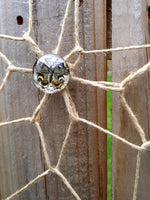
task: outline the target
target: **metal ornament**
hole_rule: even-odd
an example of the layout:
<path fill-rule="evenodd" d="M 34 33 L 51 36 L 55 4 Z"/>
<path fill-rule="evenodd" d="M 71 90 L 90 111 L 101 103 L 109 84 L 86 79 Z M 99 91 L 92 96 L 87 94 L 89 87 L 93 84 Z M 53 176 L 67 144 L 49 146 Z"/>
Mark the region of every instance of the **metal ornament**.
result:
<path fill-rule="evenodd" d="M 68 83 L 70 74 L 70 72 L 69 68 L 64 59 L 54 54 L 48 54 L 39 58 L 35 63 L 33 67 L 33 78 L 35 86 L 44 92 L 47 93 L 52 94 L 60 91 L 64 89 Z"/>

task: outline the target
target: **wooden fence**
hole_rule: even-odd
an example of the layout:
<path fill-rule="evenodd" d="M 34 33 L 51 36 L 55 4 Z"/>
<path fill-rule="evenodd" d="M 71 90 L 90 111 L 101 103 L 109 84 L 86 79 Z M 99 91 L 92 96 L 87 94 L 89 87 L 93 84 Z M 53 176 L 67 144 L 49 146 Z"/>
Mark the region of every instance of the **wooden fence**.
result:
<path fill-rule="evenodd" d="M 72 129 L 68 145 L 67 145 L 60 169 L 65 176 L 82 199 L 106 199 L 107 187 L 107 162 L 107 153 L 106 136 L 94 129 L 77 122 Z M 1 178 L 0 185 L 0 191 L 2 199 L 13 193 L 45 170 L 47 169 L 45 163 L 38 133 L 34 126 L 29 123 L 22 122 L 17 124 L 4 127 L 0 129 L 0 174 Z M 0 121 L 6 121 L 31 116 L 43 95 L 33 84 L 31 75 L 17 73 L 13 73 L 3 91 L 0 95 Z M 56 1 L 51 0 L 41 1 L 33 0 L 33 30 L 32 37 L 34 40 L 45 53 L 51 53 L 56 46 L 61 27 L 67 1 L 66 0 Z M 57 161 L 69 122 L 68 117 L 69 117 L 61 94 L 55 94 L 50 99 L 41 116 L 41 124 L 44 134 L 48 151 L 52 164 L 55 165 Z M 102 0 L 86 0 L 80 8 L 80 39 L 81 43 L 85 49 L 101 49 L 106 48 L 106 2 Z M 72 97 L 80 116 L 96 123 L 106 128 L 106 92 L 98 90 L 89 86 L 82 85 L 76 82 L 70 81 L 69 88 Z M 0 33 L 13 36 L 22 36 L 28 27 L 29 14 L 27 0 L 22 1 L 0 0 L 0 14 L 1 18 L 0 27 Z M 14 199 L 32 200 L 37 199 L 45 200 L 48 199 L 53 200 L 58 199 L 65 200 L 75 199 L 59 178 L 55 174 L 50 174 L 40 180 L 24 192 L 23 192 Z M 0 50 L 11 60 L 13 64 L 19 67 L 26 67 L 31 69 L 36 59 L 36 55 L 25 41 L 19 42 L 11 40 L 0 39 Z M 106 59 L 104 55 L 99 56 L 89 55 L 84 57 L 77 67 L 75 73 L 77 76 L 92 80 L 106 80 Z M 74 40 L 73 13 L 74 2 L 72 0 L 71 10 L 70 10 L 60 55 L 64 56 L 72 49 Z M 0 75 L 1 80 L 4 78 L 7 66 L 1 60 Z M 16 20 L 17 16 L 22 16 L 23 20 L 23 24 L 19 26 Z"/>
<path fill-rule="evenodd" d="M 138 1 L 130 0 L 125 1 L 123 0 L 112 0 L 112 35 L 113 47 L 136 45 L 145 44 L 149 43 L 149 31 L 148 4 L 146 0 L 136 0 Z M 135 176 L 136 165 L 137 151 L 132 149 L 126 145 L 113 139 L 112 148 L 112 199 L 117 200 L 128 200 L 133 199 L 133 195 Z M 149 90 L 149 72 L 146 72 L 138 78 L 133 81 L 126 89 L 125 94 L 127 100 L 135 115 L 138 119 L 140 124 L 145 132 L 147 140 L 149 138 L 149 129 L 150 125 L 149 120 L 150 115 L 149 108 L 150 99 L 149 98 L 150 93 Z M 149 60 L 149 49 L 142 49 L 138 50 L 137 49 L 129 51 L 116 52 L 112 54 L 112 77 L 113 81 L 119 82 L 131 73 L 133 73 L 140 68 L 146 64 Z M 133 124 L 128 115 L 121 105 L 117 94 L 113 94 L 112 103 L 112 131 L 119 134 L 122 137 L 130 141 L 135 144 L 141 144 L 140 139 L 136 130 Z M 138 187 L 137 200 L 148 200 L 150 196 L 150 180 L 149 176 L 150 172 L 149 168 L 150 160 L 148 155 L 145 151 L 142 156 L 142 161 L 140 171 L 140 175 Z"/>
<path fill-rule="evenodd" d="M 69 140 L 61 163 L 60 170 L 71 184 L 82 200 L 107 200 L 107 150 L 106 135 L 82 123 L 75 123 L 72 129 Z M 47 169 L 38 133 L 34 125 L 27 122 L 23 122 L 12 125 L 8 125 L 0 128 L 0 199 L 3 199 L 12 194 Z M 112 46 L 115 47 L 145 44 L 149 43 L 149 28 L 148 7 L 150 4 L 145 0 L 112 0 Z M 31 75 L 18 73 L 13 73 L 0 96 L 0 122 L 31 116 L 43 95 L 33 84 Z M 66 0 L 49 0 L 41 1 L 33 0 L 33 23 L 32 38 L 44 52 L 46 54 L 51 52 L 56 47 L 67 2 Z M 79 23 L 80 41 L 83 48 L 87 50 L 101 49 L 105 49 L 107 44 L 106 38 L 110 38 L 107 34 L 106 10 L 108 1 L 104 0 L 85 0 L 80 8 Z M 137 151 L 113 138 L 112 143 L 112 200 L 131 200 L 133 196 L 136 166 Z M 44 135 L 48 152 L 52 165 L 55 166 L 57 162 L 69 122 L 69 116 L 63 99 L 61 94 L 53 94 L 41 115 L 40 122 Z M 81 84 L 71 80 L 68 87 L 80 117 L 87 119 L 105 128 L 106 128 L 106 93 L 105 91 Z M 0 0 L 0 34 L 21 37 L 28 28 L 29 16 L 28 0 L 22 1 Z M 150 115 L 149 108 L 150 101 L 149 82 L 149 72 L 146 72 L 127 86 L 125 93 L 127 100 L 145 132 L 148 140 L 150 127 L 149 119 Z M 74 199 L 74 197 L 59 178 L 54 174 L 49 174 L 30 186 L 27 190 L 23 192 L 13 199 L 28 200 L 32 200 L 36 199 L 43 200 L 69 200 Z M 131 73 L 133 73 L 149 61 L 149 49 L 135 49 L 128 51 L 114 52 L 112 55 L 112 79 L 116 82 L 120 82 Z M 6 55 L 9 60 L 17 67 L 23 67 L 31 69 L 37 57 L 29 46 L 27 42 L 23 41 L 17 41 L 6 39 L 0 39 L 0 51 Z M 135 144 L 141 144 L 140 139 L 128 115 L 121 105 L 118 94 L 113 93 L 112 98 L 112 131 Z M 75 72 L 76 76 L 91 80 L 106 80 L 106 54 L 101 54 L 97 55 L 89 54 L 84 56 L 76 68 Z M 142 157 L 137 196 L 137 200 L 148 200 L 150 195 L 150 166 L 149 168 L 150 160 L 149 152 L 144 151 Z M 70 9 L 61 50 L 60 55 L 64 56 L 70 52 L 74 46 L 74 17 L 73 13 L 74 1 L 73 1 Z M 5 77 L 7 65 L 1 59 L 0 64 L 0 81 Z M 23 24 L 17 23 L 17 16 L 21 16 L 23 20 Z"/>

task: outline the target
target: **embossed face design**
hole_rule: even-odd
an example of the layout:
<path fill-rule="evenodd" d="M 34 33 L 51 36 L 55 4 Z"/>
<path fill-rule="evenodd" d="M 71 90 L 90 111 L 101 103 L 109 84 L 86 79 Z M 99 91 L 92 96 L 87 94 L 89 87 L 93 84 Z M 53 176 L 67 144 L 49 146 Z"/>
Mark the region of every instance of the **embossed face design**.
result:
<path fill-rule="evenodd" d="M 48 54 L 39 58 L 35 63 L 33 67 L 33 76 L 34 84 L 44 92 L 47 93 L 52 94 L 60 91 L 65 88 L 69 80 L 70 71 L 69 68 L 64 60 L 60 57 L 56 55 L 52 54 Z"/>

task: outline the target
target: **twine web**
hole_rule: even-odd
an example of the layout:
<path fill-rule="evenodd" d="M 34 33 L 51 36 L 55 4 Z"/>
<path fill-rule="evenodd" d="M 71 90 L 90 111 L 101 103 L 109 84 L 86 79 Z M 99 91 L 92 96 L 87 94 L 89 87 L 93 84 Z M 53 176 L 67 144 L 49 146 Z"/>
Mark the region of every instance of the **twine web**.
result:
<path fill-rule="evenodd" d="M 133 81 L 134 79 L 138 77 L 150 68 L 150 62 L 142 67 L 133 74 L 132 74 L 127 77 L 120 83 L 100 81 L 93 81 L 87 80 L 74 76 L 73 70 L 84 54 L 92 54 L 103 53 L 136 49 L 146 48 L 150 47 L 150 44 L 135 46 L 121 47 L 108 49 L 98 50 L 94 50 L 86 51 L 81 47 L 79 39 L 79 7 L 80 1 L 76 0 L 74 8 L 74 25 L 75 41 L 75 45 L 71 52 L 63 58 L 68 62 L 72 72 L 71 75 L 71 79 L 72 79 L 83 84 L 88 85 L 99 88 L 105 90 L 114 91 L 120 93 L 120 97 L 122 104 L 129 116 L 137 131 L 140 136 L 142 142 L 141 146 L 132 143 L 114 133 L 111 132 L 99 126 L 92 122 L 82 118 L 78 114 L 74 103 L 72 100 L 68 89 L 66 88 L 61 92 L 63 96 L 69 115 L 70 119 L 70 123 L 63 143 L 57 163 L 55 167 L 52 166 L 47 150 L 44 135 L 41 127 L 39 123 L 39 117 L 45 105 L 49 99 L 50 94 L 45 94 L 36 108 L 31 117 L 17 119 L 10 121 L 4 122 L 0 122 L 0 127 L 3 126 L 11 125 L 15 123 L 19 123 L 23 121 L 27 121 L 34 124 L 38 132 L 40 137 L 44 155 L 45 159 L 48 169 L 41 174 L 36 177 L 28 183 L 23 187 L 19 189 L 10 196 L 5 199 L 9 200 L 16 196 L 25 190 L 40 179 L 50 173 L 54 173 L 58 175 L 62 180 L 68 189 L 74 196 L 77 200 L 81 200 L 81 199 L 64 175 L 60 172 L 59 167 L 61 163 L 64 151 L 66 147 L 70 133 L 72 127 L 74 122 L 81 122 L 88 125 L 93 127 L 109 135 L 134 149 L 138 150 L 136 169 L 135 182 L 133 194 L 133 200 L 136 200 L 139 175 L 141 159 L 141 152 L 146 149 L 150 142 L 147 141 L 144 132 L 132 110 L 126 100 L 124 92 L 126 87 L 128 83 Z M 39 57 L 45 54 L 38 46 L 31 37 L 32 27 L 32 0 L 29 0 L 29 20 L 28 31 L 24 33 L 23 37 L 15 37 L 7 35 L 0 35 L 0 38 L 11 40 L 28 42 L 32 49 Z M 1 93 L 8 80 L 13 72 L 26 73 L 30 73 L 33 71 L 30 69 L 17 67 L 13 65 L 9 59 L 0 51 L 0 56 L 3 61 L 8 65 L 7 72 L 0 86 L 0 91 Z M 70 6 L 73 0 L 68 0 L 62 26 L 61 31 L 56 48 L 53 51 L 53 53 L 58 54 L 61 47 L 62 42 L 65 28 Z M 74 63 L 69 63 L 69 59 L 76 53 L 80 54 Z"/>

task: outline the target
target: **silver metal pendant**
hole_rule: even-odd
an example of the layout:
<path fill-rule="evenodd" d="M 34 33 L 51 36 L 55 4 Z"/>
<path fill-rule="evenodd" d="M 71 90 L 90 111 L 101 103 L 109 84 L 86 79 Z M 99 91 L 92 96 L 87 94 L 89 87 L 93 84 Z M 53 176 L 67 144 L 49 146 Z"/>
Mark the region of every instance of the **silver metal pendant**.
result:
<path fill-rule="evenodd" d="M 68 83 L 70 74 L 70 72 L 69 68 L 64 59 L 54 54 L 48 54 L 39 58 L 35 63 L 33 67 L 33 78 L 35 86 L 44 92 L 47 93 L 52 94 L 60 91 L 64 89 Z"/>

